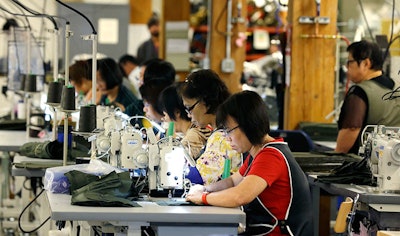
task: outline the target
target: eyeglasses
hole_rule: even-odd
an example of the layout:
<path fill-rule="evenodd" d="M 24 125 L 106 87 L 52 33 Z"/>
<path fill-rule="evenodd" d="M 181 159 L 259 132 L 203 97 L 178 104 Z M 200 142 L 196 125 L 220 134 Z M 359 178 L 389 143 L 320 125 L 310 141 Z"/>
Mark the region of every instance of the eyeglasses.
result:
<path fill-rule="evenodd" d="M 348 67 L 350 63 L 355 62 L 356 62 L 358 61 L 353 59 L 351 60 L 347 60 L 346 63 L 347 68 Z"/>
<path fill-rule="evenodd" d="M 229 136 L 231 132 L 240 127 L 238 124 L 236 127 L 229 129 L 224 128 L 224 130 L 223 128 L 224 134 L 225 136 Z"/>
<path fill-rule="evenodd" d="M 185 110 L 187 114 L 191 114 L 191 112 L 200 101 L 199 99 L 198 101 L 191 106 L 186 108 Z"/>

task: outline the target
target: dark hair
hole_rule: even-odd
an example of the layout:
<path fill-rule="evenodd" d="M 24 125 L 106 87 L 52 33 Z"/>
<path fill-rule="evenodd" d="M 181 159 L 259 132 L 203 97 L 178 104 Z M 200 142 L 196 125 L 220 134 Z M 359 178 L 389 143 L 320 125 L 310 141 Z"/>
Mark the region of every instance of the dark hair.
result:
<path fill-rule="evenodd" d="M 184 83 L 182 87 L 182 96 L 191 99 L 196 99 L 200 100 L 204 102 L 207 108 L 207 114 L 215 114 L 219 105 L 223 103 L 230 95 L 230 94 L 226 85 L 214 71 L 209 69 L 203 69 L 191 73 L 187 78 Z"/>
<path fill-rule="evenodd" d="M 352 43 L 348 46 L 347 51 L 348 52 L 353 56 L 354 60 L 356 60 L 358 64 L 363 60 L 368 58 L 371 62 L 371 69 L 374 70 L 382 70 L 383 64 L 383 53 L 378 45 L 378 44 L 364 40 L 360 40 L 362 41 Z"/>
<path fill-rule="evenodd" d="M 158 113 L 162 115 L 163 111 L 160 106 L 158 102 L 158 99 L 159 95 L 162 91 L 164 89 L 170 85 L 172 84 L 168 81 L 163 79 L 153 79 L 155 80 L 151 80 L 139 87 L 139 91 L 142 97 L 142 99 L 147 101 Z"/>
<path fill-rule="evenodd" d="M 103 80 L 105 81 L 107 89 L 111 89 L 122 84 L 123 78 L 122 72 L 121 71 L 118 65 L 114 59 L 112 58 L 105 58 L 97 61 L 97 69 L 99 72 Z"/>
<path fill-rule="evenodd" d="M 129 75 L 125 73 L 125 72 L 122 66 L 126 64 L 127 63 L 131 63 L 135 65 L 139 65 L 139 62 L 137 58 L 133 56 L 128 54 L 125 54 L 120 57 L 118 62 L 120 70 L 123 75 L 123 76 L 128 77 Z"/>
<path fill-rule="evenodd" d="M 85 78 L 89 80 L 92 80 L 91 73 L 90 74 L 91 68 L 91 62 L 89 66 L 89 62 L 86 60 L 79 60 L 77 61 L 69 67 L 69 79 L 70 81 L 74 81 L 76 85 L 82 85 L 82 78 Z"/>
<path fill-rule="evenodd" d="M 148 63 L 144 72 L 143 79 L 143 83 L 145 83 L 150 80 L 157 79 L 162 79 L 167 80 L 171 83 L 175 82 L 175 78 L 176 72 L 174 67 L 170 62 L 163 60 L 157 59 L 159 60 L 153 60 Z"/>
<path fill-rule="evenodd" d="M 147 23 L 147 27 L 150 28 L 150 27 L 155 25 L 159 25 L 159 18 L 157 14 L 153 13 L 151 17 L 150 18 Z"/>
<path fill-rule="evenodd" d="M 147 66 L 146 67 L 150 64 L 154 62 L 160 61 L 163 59 L 157 58 L 152 58 L 147 60 L 146 60 L 139 65 L 143 66 Z"/>
<path fill-rule="evenodd" d="M 217 112 L 216 119 L 216 123 L 218 127 L 225 127 L 226 125 L 227 117 L 229 116 L 235 120 L 238 124 L 240 128 L 245 134 L 249 140 L 253 145 L 262 144 L 264 140 L 265 135 L 270 132 L 270 124 L 266 105 L 263 100 L 257 92 L 247 90 L 234 94 L 225 101 L 219 108 Z"/>
<path fill-rule="evenodd" d="M 138 62 L 137 58 L 133 56 L 128 54 L 126 54 L 122 55 L 119 59 L 119 64 L 124 64 L 128 62 L 130 62 L 136 65 L 138 65 L 139 62 Z"/>
<path fill-rule="evenodd" d="M 162 91 L 159 97 L 158 102 L 160 106 L 161 110 L 165 111 L 172 120 L 176 120 L 175 112 L 179 110 L 180 116 L 180 118 L 188 121 L 192 120 L 188 116 L 183 103 L 182 99 L 180 95 L 179 90 L 182 84 L 182 82 L 178 82 L 169 86 Z"/>

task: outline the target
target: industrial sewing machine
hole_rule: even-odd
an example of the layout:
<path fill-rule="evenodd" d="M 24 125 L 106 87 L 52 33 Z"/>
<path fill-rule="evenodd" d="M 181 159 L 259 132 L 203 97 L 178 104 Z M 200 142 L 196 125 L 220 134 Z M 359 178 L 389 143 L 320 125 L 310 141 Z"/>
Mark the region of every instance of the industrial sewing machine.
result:
<path fill-rule="evenodd" d="M 369 158 L 371 171 L 374 177 L 376 177 L 378 190 L 382 192 L 400 192 L 400 127 L 387 127 L 380 125 L 370 125 L 364 129 L 362 137 L 362 145 L 359 154 L 365 158 Z M 373 131 L 367 132 L 368 129 Z"/>
<path fill-rule="evenodd" d="M 135 170 L 136 169 L 145 169 L 150 192 L 168 190 L 168 191 L 183 190 L 185 187 L 185 174 L 188 164 L 194 166 L 195 162 L 190 156 L 180 142 L 172 137 L 168 137 L 158 140 L 153 131 L 153 127 L 145 128 L 141 128 L 132 126 L 130 120 L 137 117 L 128 117 L 122 113 L 109 108 L 101 106 L 97 108 L 97 128 L 101 130 L 97 135 L 96 140 L 95 139 L 97 155 L 101 157 L 108 156 L 107 161 L 113 166 L 123 169 Z"/>

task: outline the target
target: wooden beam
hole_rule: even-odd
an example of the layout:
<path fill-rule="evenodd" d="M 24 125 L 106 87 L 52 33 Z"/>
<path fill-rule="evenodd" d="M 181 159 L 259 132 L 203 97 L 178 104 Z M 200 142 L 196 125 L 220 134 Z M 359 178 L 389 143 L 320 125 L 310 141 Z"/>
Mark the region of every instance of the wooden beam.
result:
<path fill-rule="evenodd" d="M 130 23 L 133 24 L 147 24 L 148 19 L 151 17 L 152 13 L 152 1 L 134 0 L 130 0 Z"/>
<path fill-rule="evenodd" d="M 288 30 L 288 40 L 286 56 L 290 61 L 290 72 L 287 76 L 286 81 L 288 85 L 285 96 L 284 123 L 284 129 L 296 129 L 300 121 L 315 122 L 332 122 L 325 118 L 334 108 L 334 90 L 336 57 L 336 49 L 337 39 L 335 37 L 337 33 L 336 25 L 337 11 L 337 0 L 327 1 L 321 1 L 320 12 L 320 17 L 329 17 L 330 24 L 303 24 L 299 23 L 299 17 L 304 16 L 316 17 L 316 4 L 314 0 L 303 0 L 301 1 L 290 1 L 288 20 L 290 28 Z"/>
<path fill-rule="evenodd" d="M 226 50 L 227 14 L 227 1 L 212 1 L 211 19 L 212 23 L 209 27 L 209 33 L 211 33 L 211 40 L 209 56 L 210 60 L 210 68 L 219 74 L 222 80 L 225 82 L 231 93 L 237 92 L 241 90 L 240 80 L 243 69 L 243 64 L 245 60 L 245 40 L 241 46 L 235 42 L 239 39 L 239 33 L 246 33 L 246 26 L 245 22 L 232 24 L 231 41 L 230 47 L 231 49 L 231 57 L 235 63 L 235 67 L 233 73 L 224 73 L 221 69 L 222 60 L 226 57 Z M 238 14 L 237 5 L 240 0 L 232 0 L 232 16 L 236 17 Z M 241 1 L 242 3 L 241 16 L 246 16 L 247 12 L 247 6 L 246 1 Z"/>

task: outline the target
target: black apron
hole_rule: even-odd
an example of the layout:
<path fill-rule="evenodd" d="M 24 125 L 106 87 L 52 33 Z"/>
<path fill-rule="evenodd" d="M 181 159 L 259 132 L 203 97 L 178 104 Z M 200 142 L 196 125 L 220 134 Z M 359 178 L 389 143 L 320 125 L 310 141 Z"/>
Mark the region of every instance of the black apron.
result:
<path fill-rule="evenodd" d="M 298 236 L 302 235 L 306 236 L 313 235 L 312 214 L 312 208 L 311 195 L 307 178 L 302 170 L 292 155 L 286 143 L 282 142 L 267 143 L 263 148 L 273 148 L 278 150 L 285 158 L 291 184 L 291 201 L 287 210 L 285 219 L 278 219 L 266 208 L 258 197 L 248 204 L 243 206 L 243 210 L 246 214 L 246 231 L 242 235 L 264 235 L 273 231 L 277 225 L 280 229 L 281 234 Z M 252 166 L 253 157 L 250 157 L 249 164 L 244 176 L 246 176 Z"/>

